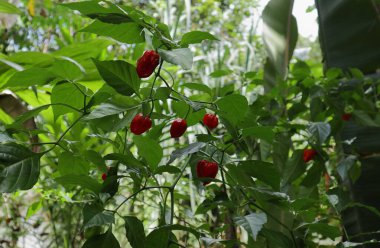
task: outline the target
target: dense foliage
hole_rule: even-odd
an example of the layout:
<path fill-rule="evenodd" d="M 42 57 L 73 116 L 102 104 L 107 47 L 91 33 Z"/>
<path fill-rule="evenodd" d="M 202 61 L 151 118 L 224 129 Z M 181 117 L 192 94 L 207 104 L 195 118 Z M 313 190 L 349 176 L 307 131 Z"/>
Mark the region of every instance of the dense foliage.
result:
<path fill-rule="evenodd" d="M 364 76 L 357 68 L 346 71 L 331 69 L 322 75 L 322 63 L 291 58 L 298 38 L 296 21 L 292 14 L 293 1 L 270 1 L 263 11 L 263 40 L 256 34 L 257 6 L 251 1 L 166 1 L 132 1 L 128 4 L 100 1 L 67 2 L 59 5 L 51 0 L 39 5 L 30 0 L 20 4 L 22 11 L 4 1 L 0 1 L 0 11 L 9 27 L 1 29 L 0 80 L 0 171 L 1 212 L 0 217 L 0 246 L 13 247 L 36 244 L 40 247 L 155 247 L 286 247 L 355 246 L 342 224 L 342 211 L 354 207 L 362 207 L 380 217 L 377 209 L 349 200 L 344 182 L 348 179 L 355 181 L 360 176 L 360 164 L 356 162 L 358 152 L 353 148 L 348 155 L 341 145 L 355 145 L 355 140 L 342 140 L 341 129 L 354 124 L 379 127 L 380 123 L 377 78 Z M 9 24 L 15 14 L 20 15 L 17 24 Z"/>

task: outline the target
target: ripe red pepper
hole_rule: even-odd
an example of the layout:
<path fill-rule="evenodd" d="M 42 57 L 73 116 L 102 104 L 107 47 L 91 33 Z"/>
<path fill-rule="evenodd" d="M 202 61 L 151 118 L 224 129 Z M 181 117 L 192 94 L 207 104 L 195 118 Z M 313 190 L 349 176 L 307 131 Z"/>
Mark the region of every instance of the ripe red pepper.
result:
<path fill-rule="evenodd" d="M 186 120 L 178 118 L 179 119 L 174 120 L 172 124 L 171 123 L 170 133 L 172 138 L 177 138 L 183 135 L 185 132 L 187 128 L 187 124 Z"/>
<path fill-rule="evenodd" d="M 144 54 L 137 60 L 137 64 L 136 69 L 139 78 L 146 78 L 150 76 L 154 71 L 155 69 L 159 64 L 160 58 L 159 54 L 154 51 L 155 50 L 148 50 L 144 52 Z"/>
<path fill-rule="evenodd" d="M 344 113 L 344 115 L 343 113 L 341 117 L 343 121 L 349 121 L 351 119 L 352 115 L 351 113 Z"/>
<path fill-rule="evenodd" d="M 309 162 L 311 160 L 317 155 L 317 151 L 313 149 L 305 149 L 303 152 L 303 159 L 305 163 Z"/>
<path fill-rule="evenodd" d="M 199 178 L 215 178 L 218 172 L 218 164 L 215 162 L 204 160 L 200 160 L 197 164 L 196 169 L 198 179 Z M 209 181 L 206 181 L 202 183 L 204 184 L 202 185 L 206 185 L 210 183 Z"/>
<path fill-rule="evenodd" d="M 130 126 L 131 132 L 135 134 L 135 135 L 139 135 L 145 132 L 150 129 L 152 125 L 152 121 L 151 120 L 148 116 L 144 116 L 140 113 L 133 118 L 133 119 Z"/>
<path fill-rule="evenodd" d="M 105 173 L 103 173 L 101 177 L 103 181 L 105 181 L 107 177 L 107 174 Z"/>
<path fill-rule="evenodd" d="M 209 129 L 213 129 L 217 127 L 218 123 L 219 123 L 218 118 L 217 116 L 213 114 L 208 113 L 204 115 L 203 120 L 204 125 L 208 127 Z"/>

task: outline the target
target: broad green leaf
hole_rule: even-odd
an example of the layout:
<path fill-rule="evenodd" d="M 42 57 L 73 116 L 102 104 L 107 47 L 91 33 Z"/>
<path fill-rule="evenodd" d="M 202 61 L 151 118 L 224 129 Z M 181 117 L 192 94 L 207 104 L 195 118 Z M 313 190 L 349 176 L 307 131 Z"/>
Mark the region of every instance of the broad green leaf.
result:
<path fill-rule="evenodd" d="M 50 66 L 54 63 L 55 59 L 51 54 L 50 54 L 39 52 L 25 51 L 27 52 L 20 52 L 14 53 L 9 56 L 9 60 L 20 65 L 28 65 L 26 66 L 33 65 L 39 67 L 46 67 Z"/>
<path fill-rule="evenodd" d="M 248 137 L 253 137 L 255 138 L 264 140 L 269 142 L 272 143 L 274 142 L 275 133 L 273 129 L 274 129 L 274 127 L 268 126 L 256 126 L 252 127 L 246 128 L 242 130 L 242 135 L 245 137 L 250 136 Z"/>
<path fill-rule="evenodd" d="M 353 155 L 349 155 L 349 156 L 340 161 L 337 166 L 337 171 L 341 178 L 344 183 L 348 178 L 350 170 L 357 160 L 357 157 Z"/>
<path fill-rule="evenodd" d="M 19 126 L 23 125 L 24 122 L 36 116 L 41 112 L 49 108 L 51 106 L 49 105 L 44 105 L 33 109 L 17 117 L 13 123 L 10 125 L 13 127 Z"/>
<path fill-rule="evenodd" d="M 146 238 L 146 248 L 165 248 L 169 247 L 169 240 L 170 232 L 167 230 L 158 228 L 149 233 L 147 237 Z"/>
<path fill-rule="evenodd" d="M 60 60 L 56 60 L 50 69 L 51 72 L 57 76 L 63 79 L 68 80 L 76 80 L 82 78 L 83 76 L 84 71 L 82 71 L 83 67 L 81 69 L 80 65 L 66 59 L 58 59 Z"/>
<path fill-rule="evenodd" d="M 179 65 L 185 70 L 189 70 L 192 68 L 193 60 L 193 55 L 190 49 L 188 48 L 180 48 L 178 49 L 168 50 L 158 49 L 158 52 L 164 61 L 165 61 L 172 64 Z"/>
<path fill-rule="evenodd" d="M 110 37 L 118 41 L 129 44 L 133 44 L 140 43 L 145 41 L 144 33 L 142 32 L 143 28 L 136 23 L 132 22 L 116 24 L 111 24 L 102 22 L 96 20 L 88 26 L 80 30 L 80 32 L 85 32 L 94 33 L 101 36 L 105 36 Z"/>
<path fill-rule="evenodd" d="M 86 175 L 69 174 L 64 176 L 53 179 L 64 186 L 79 186 L 83 188 L 88 189 L 94 192 L 95 193 L 99 193 L 102 187 L 102 185 L 96 180 Z"/>
<path fill-rule="evenodd" d="M 180 44 L 181 46 L 185 46 L 191 44 L 195 44 L 200 43 L 204 40 L 218 40 L 216 37 L 211 34 L 207 32 L 199 31 L 190 31 L 192 32 L 185 33 L 182 38 Z"/>
<path fill-rule="evenodd" d="M 99 204 L 94 203 L 94 204 L 89 205 L 89 204 L 84 207 L 83 210 L 83 219 L 84 229 L 86 229 L 95 226 L 100 226 L 105 225 L 114 224 L 115 220 L 114 215 L 112 212 L 107 211 L 103 211 L 103 207 Z"/>
<path fill-rule="evenodd" d="M 83 61 L 96 57 L 97 57 L 110 45 L 114 43 L 114 42 L 109 39 L 99 38 L 95 39 L 95 38 L 82 42 L 74 43 L 72 45 L 66 46 L 52 53 L 53 55 L 58 56 L 63 56 L 68 57 L 80 63 Z"/>
<path fill-rule="evenodd" d="M 74 83 L 61 83 L 53 87 L 51 95 L 51 101 L 54 115 L 54 119 L 57 120 L 59 116 L 69 113 L 75 112 L 78 113 L 74 108 L 79 109 L 84 109 L 84 96 L 80 91 L 86 92 L 86 88 L 80 85 L 74 85 Z M 67 106 L 59 105 L 61 104 L 69 105 Z M 73 107 L 71 109 L 69 106 Z"/>
<path fill-rule="evenodd" d="M 166 172 L 166 173 L 175 174 L 180 173 L 181 171 L 180 169 L 174 166 L 169 165 L 165 165 L 163 166 L 158 166 L 154 173 L 155 174 L 162 174 Z"/>
<path fill-rule="evenodd" d="M 151 170 L 154 171 L 157 167 L 163 156 L 163 150 L 157 141 L 154 140 L 147 137 L 141 136 L 134 136 L 133 140 L 138 149 L 138 154 L 146 160 Z"/>
<path fill-rule="evenodd" d="M 160 100 L 164 101 L 168 99 L 171 93 L 171 89 L 167 87 L 161 87 L 157 88 L 155 95 L 156 98 Z"/>
<path fill-rule="evenodd" d="M 6 143 L 4 144 L 0 144 L 0 192 L 7 193 L 14 192 L 18 190 L 26 190 L 32 188 L 36 183 L 38 179 L 40 170 L 40 157 L 36 154 L 32 153 L 30 150 L 23 146 L 13 143 Z"/>
<path fill-rule="evenodd" d="M 320 144 L 324 143 L 329 136 L 331 131 L 331 128 L 329 124 L 327 123 L 321 122 L 317 122 L 315 123 L 311 123 L 309 127 L 308 126 L 308 131 L 312 136 L 316 138 L 317 142 Z"/>
<path fill-rule="evenodd" d="M 278 190 L 280 185 L 281 176 L 277 167 L 271 163 L 265 162 L 258 160 L 250 160 L 248 161 L 244 161 L 239 163 L 238 168 L 242 170 L 249 175 L 249 176 L 254 177 Z"/>
<path fill-rule="evenodd" d="M 185 87 L 189 89 L 194 90 L 200 91 L 210 94 L 208 95 L 212 95 L 212 90 L 207 85 L 199 83 L 186 83 L 180 86 Z"/>
<path fill-rule="evenodd" d="M 305 162 L 303 160 L 303 151 L 301 150 L 295 150 L 292 156 L 287 162 L 282 172 L 282 185 L 284 185 L 288 184 L 292 182 L 299 177 L 305 172 L 306 168 Z"/>
<path fill-rule="evenodd" d="M 132 153 L 128 152 L 126 152 L 126 154 L 115 153 L 107 154 L 108 155 L 104 156 L 104 160 L 115 160 L 125 165 L 129 168 L 141 169 L 143 168 L 143 164 L 132 155 Z"/>
<path fill-rule="evenodd" d="M 118 241 L 114 235 L 113 234 L 111 228 L 106 232 L 106 233 L 90 237 L 84 244 L 82 247 L 83 248 L 95 248 L 93 247 L 100 248 L 120 248 L 120 245 Z"/>
<path fill-rule="evenodd" d="M 228 95 L 218 100 L 216 103 L 219 109 L 219 114 L 235 125 L 239 122 L 243 120 L 248 110 L 248 103 L 247 99 L 243 96 L 242 95 L 232 94 L 233 95 Z"/>
<path fill-rule="evenodd" d="M 28 208 L 25 218 L 26 220 L 28 219 L 36 213 L 42 208 L 42 200 L 39 200 L 39 201 L 32 203 Z"/>
<path fill-rule="evenodd" d="M 271 0 L 264 9 L 262 14 L 263 22 L 263 37 L 264 43 L 270 62 L 274 67 L 278 75 L 282 78 L 286 75 L 289 62 L 293 53 L 298 37 L 297 22 L 295 18 L 292 14 L 293 0 L 285 0 L 279 1 L 275 0 Z"/>
<path fill-rule="evenodd" d="M 172 163 L 175 159 L 180 158 L 183 156 L 187 156 L 187 155 L 195 153 L 202 149 L 206 144 L 207 143 L 200 142 L 196 142 L 191 144 L 186 147 L 179 149 L 175 150 L 171 155 L 169 161 L 167 162 L 168 164 Z"/>
<path fill-rule="evenodd" d="M 339 228 L 340 227 L 333 226 L 323 223 L 315 223 L 308 225 L 308 227 L 310 232 L 315 232 L 320 234 L 324 237 L 327 237 L 333 240 L 336 238 L 341 236 L 341 232 Z"/>
<path fill-rule="evenodd" d="M 218 78 L 229 75 L 234 71 L 231 70 L 219 70 L 212 72 L 209 76 L 214 78 Z"/>
<path fill-rule="evenodd" d="M 267 221 L 267 217 L 265 213 L 253 213 L 242 217 L 235 217 L 234 220 L 236 224 L 242 226 L 248 233 L 248 234 L 252 236 L 255 241 L 259 232 Z"/>
<path fill-rule="evenodd" d="M 58 161 L 58 170 L 62 176 L 73 174 L 74 175 L 87 175 L 89 170 L 89 167 L 87 163 L 82 157 L 83 156 L 76 155 L 72 153 L 68 152 L 64 152 L 59 156 Z"/>
<path fill-rule="evenodd" d="M 85 120 L 99 119 L 105 117 L 114 115 L 119 114 L 125 111 L 126 111 L 126 109 L 122 107 L 107 103 L 103 103 L 97 107 L 88 115 L 83 118 Z"/>
<path fill-rule="evenodd" d="M 121 60 L 109 61 L 100 61 L 93 59 L 93 63 L 94 62 L 101 76 L 107 84 L 114 88 L 117 92 L 123 95 L 129 96 L 135 93 L 137 94 L 139 90 L 141 81 L 137 74 L 136 69 L 133 65 Z"/>
<path fill-rule="evenodd" d="M 27 87 L 35 85 L 44 85 L 50 82 L 57 77 L 56 76 L 56 75 L 46 68 L 30 68 L 23 71 L 16 72 L 8 81 L 5 85 L 5 87 Z"/>
<path fill-rule="evenodd" d="M 17 8 L 17 7 L 10 3 L 9 4 L 7 0 L 0 0 L 0 13 L 11 14 L 20 14 L 22 13 L 20 9 Z"/>
<path fill-rule="evenodd" d="M 139 219 L 133 216 L 125 216 L 124 219 L 125 223 L 126 235 L 130 244 L 132 248 L 145 248 L 145 242 L 146 238 L 143 224 L 142 223 Z"/>

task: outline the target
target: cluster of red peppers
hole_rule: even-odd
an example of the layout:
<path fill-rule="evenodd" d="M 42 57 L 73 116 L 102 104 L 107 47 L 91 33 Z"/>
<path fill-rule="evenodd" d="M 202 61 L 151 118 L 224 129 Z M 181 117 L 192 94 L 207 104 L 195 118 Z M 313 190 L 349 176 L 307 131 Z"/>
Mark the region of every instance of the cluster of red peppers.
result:
<path fill-rule="evenodd" d="M 148 50 L 138 59 L 136 69 L 137 73 L 140 78 L 146 78 L 153 74 L 154 71 L 160 62 L 160 55 L 153 50 Z M 149 116 L 145 116 L 141 113 L 138 113 L 133 119 L 130 126 L 131 132 L 136 135 L 140 135 L 145 132 L 149 130 L 152 126 L 152 121 Z M 198 162 L 196 170 L 198 178 L 215 178 L 218 172 L 218 164 L 215 162 L 211 162 L 206 160 L 202 160 Z M 181 118 L 176 118 L 171 124 L 170 130 L 170 134 L 172 138 L 179 138 L 186 132 L 187 128 L 187 124 L 186 120 Z M 217 127 L 219 123 L 218 117 L 214 114 L 208 113 L 204 115 L 203 120 L 204 125 L 211 130 Z M 207 185 L 211 181 L 206 181 L 202 184 Z"/>

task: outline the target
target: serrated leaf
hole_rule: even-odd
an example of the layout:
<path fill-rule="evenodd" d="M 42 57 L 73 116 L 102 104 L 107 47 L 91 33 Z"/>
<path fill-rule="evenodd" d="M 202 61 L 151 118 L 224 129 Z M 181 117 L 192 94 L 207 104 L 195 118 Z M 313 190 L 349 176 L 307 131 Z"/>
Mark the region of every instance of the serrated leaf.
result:
<path fill-rule="evenodd" d="M 158 49 L 158 52 L 162 59 L 169 63 L 177 65 L 179 65 L 185 70 L 189 70 L 192 68 L 193 60 L 193 55 L 190 49 L 188 48 L 180 48 L 178 49 L 168 50 Z"/>
<path fill-rule="evenodd" d="M 267 221 L 267 217 L 265 213 L 252 213 L 252 214 L 244 216 L 245 217 L 235 217 L 234 220 L 236 224 L 241 226 L 252 236 L 255 241 L 259 232 Z"/>

